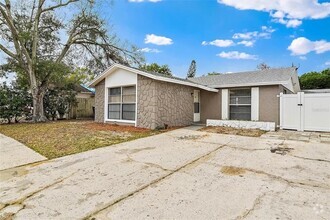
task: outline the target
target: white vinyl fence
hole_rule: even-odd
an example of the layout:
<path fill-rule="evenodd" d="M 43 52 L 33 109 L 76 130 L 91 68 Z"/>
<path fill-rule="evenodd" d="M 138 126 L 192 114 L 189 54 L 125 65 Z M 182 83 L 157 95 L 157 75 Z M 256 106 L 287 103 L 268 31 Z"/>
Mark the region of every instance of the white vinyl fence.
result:
<path fill-rule="evenodd" d="M 300 92 L 296 94 L 280 94 L 280 129 L 292 129 L 300 131 L 325 131 L 330 132 L 330 93 L 315 93 L 307 94 Z"/>

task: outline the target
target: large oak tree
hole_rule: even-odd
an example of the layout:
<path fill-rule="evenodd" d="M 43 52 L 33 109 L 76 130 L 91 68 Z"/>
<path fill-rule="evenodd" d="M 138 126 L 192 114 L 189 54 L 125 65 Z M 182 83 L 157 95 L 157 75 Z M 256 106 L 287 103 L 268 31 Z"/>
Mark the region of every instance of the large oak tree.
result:
<path fill-rule="evenodd" d="M 24 75 L 28 82 L 33 99 L 33 119 L 35 122 L 47 120 L 44 114 L 43 99 L 52 78 L 56 77 L 57 72 L 56 69 L 63 69 L 62 66 L 68 66 L 72 69 L 84 67 L 95 73 L 104 69 L 112 63 L 119 63 L 130 65 L 134 63 L 139 64 L 142 60 L 141 55 L 135 46 L 125 45 L 120 42 L 116 35 L 110 32 L 107 24 L 97 11 L 98 7 L 94 0 L 18 0 L 14 1 L 6 0 L 0 0 L 0 52 L 6 55 L 6 63 L 2 67 L 2 72 L 6 71 Z"/>

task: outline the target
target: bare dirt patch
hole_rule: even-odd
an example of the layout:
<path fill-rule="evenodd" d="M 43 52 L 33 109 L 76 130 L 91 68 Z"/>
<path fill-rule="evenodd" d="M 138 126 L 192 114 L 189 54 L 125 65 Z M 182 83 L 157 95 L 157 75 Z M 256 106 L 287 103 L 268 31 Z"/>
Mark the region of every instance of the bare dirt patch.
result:
<path fill-rule="evenodd" d="M 220 171 L 221 171 L 221 173 L 228 175 L 241 175 L 245 173 L 246 171 L 245 169 L 237 167 L 229 166 L 223 166 Z"/>
<path fill-rule="evenodd" d="M 245 129 L 228 127 L 216 126 L 208 126 L 210 127 L 205 127 L 198 130 L 201 131 L 209 132 L 213 133 L 226 134 L 236 135 L 254 137 L 259 137 L 267 132 L 257 129 Z"/>

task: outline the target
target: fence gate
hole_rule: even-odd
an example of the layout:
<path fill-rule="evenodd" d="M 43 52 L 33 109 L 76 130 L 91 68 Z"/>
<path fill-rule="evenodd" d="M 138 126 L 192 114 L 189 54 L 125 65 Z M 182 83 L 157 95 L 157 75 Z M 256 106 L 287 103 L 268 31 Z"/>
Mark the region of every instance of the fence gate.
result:
<path fill-rule="evenodd" d="M 330 93 L 315 93 L 307 94 L 300 92 L 296 94 L 280 94 L 280 129 L 292 129 L 300 131 L 326 131 L 330 132 Z"/>

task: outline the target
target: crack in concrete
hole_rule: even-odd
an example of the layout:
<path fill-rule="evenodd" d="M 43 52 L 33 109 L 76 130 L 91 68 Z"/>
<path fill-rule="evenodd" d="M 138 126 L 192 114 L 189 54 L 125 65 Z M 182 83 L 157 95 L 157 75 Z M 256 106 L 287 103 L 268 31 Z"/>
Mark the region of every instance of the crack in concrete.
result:
<path fill-rule="evenodd" d="M 109 204 L 107 204 L 102 208 L 94 212 L 87 215 L 84 219 L 87 219 L 94 220 L 96 219 L 91 216 L 93 216 L 109 208 L 110 208 L 116 204 L 117 204 L 122 201 L 131 197 L 149 187 L 156 184 L 178 172 L 183 169 L 184 169 L 200 160 L 204 160 L 204 158 L 207 158 L 212 154 L 226 146 L 226 144 L 231 143 L 229 142 L 225 144 L 220 146 L 197 158 L 189 162 L 182 166 L 181 166 L 167 174 L 150 182 L 150 183 L 144 185 L 132 192 L 126 194 L 122 196 L 116 200 Z"/>
<path fill-rule="evenodd" d="M 262 194 L 256 198 L 251 208 L 247 210 L 245 210 L 243 214 L 235 218 L 235 220 L 244 219 L 252 212 L 253 212 L 256 207 L 261 203 L 262 198 L 266 196 L 267 192 L 266 192 Z"/>
<path fill-rule="evenodd" d="M 7 207 L 13 205 L 22 205 L 22 208 L 12 215 L 11 217 L 14 217 L 19 212 L 25 208 L 24 202 L 28 199 L 47 189 L 53 186 L 62 182 L 72 176 L 80 170 L 75 171 L 77 172 L 73 172 L 73 173 L 50 184 L 45 186 L 40 189 L 30 193 L 22 198 L 19 199 L 14 201 L 10 201 L 4 204 L 0 210 L 1 211 Z"/>
<path fill-rule="evenodd" d="M 132 157 L 128 154 L 126 154 L 127 158 L 128 158 L 128 162 L 134 162 L 148 165 L 152 167 L 158 168 L 166 172 L 172 172 L 175 170 L 167 169 L 157 164 L 149 162 L 138 161 L 131 158 Z"/>
<path fill-rule="evenodd" d="M 325 162 L 330 163 L 330 160 L 320 159 L 308 158 L 294 155 L 290 154 L 287 155 L 301 159 L 314 161 Z"/>
<path fill-rule="evenodd" d="M 265 192 L 257 197 L 254 202 L 251 208 L 247 210 L 244 211 L 242 215 L 239 215 L 239 216 L 235 218 L 235 220 L 244 219 L 250 215 L 261 203 L 263 198 L 269 194 L 272 193 L 277 195 L 278 194 L 282 194 L 286 192 L 288 190 L 289 186 L 290 185 L 287 185 L 284 190 L 275 192 L 275 194 L 273 191 L 269 191 Z"/>
<path fill-rule="evenodd" d="M 257 170 L 250 168 L 240 167 L 230 166 L 237 169 L 241 169 L 247 171 L 257 174 L 264 175 L 274 180 L 275 180 L 286 183 L 291 186 L 306 186 L 320 188 L 328 190 L 330 190 L 330 186 L 326 184 L 316 184 L 308 182 L 298 182 L 286 179 L 280 176 L 279 176 L 265 172 L 266 171 Z M 223 167 L 223 166 L 218 164 L 212 163 L 207 163 L 218 167 Z"/>

